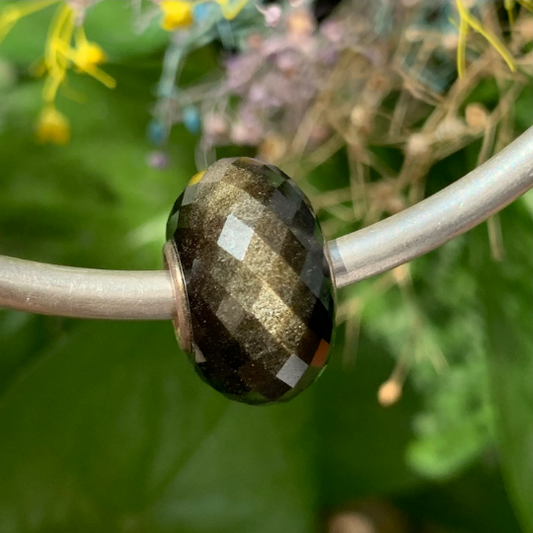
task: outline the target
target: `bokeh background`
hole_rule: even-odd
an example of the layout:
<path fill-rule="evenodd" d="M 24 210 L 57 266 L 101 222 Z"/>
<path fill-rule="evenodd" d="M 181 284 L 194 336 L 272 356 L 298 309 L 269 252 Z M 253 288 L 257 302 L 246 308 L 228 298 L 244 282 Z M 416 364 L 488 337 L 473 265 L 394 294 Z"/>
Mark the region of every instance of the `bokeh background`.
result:
<path fill-rule="evenodd" d="M 230 402 L 202 383 L 176 345 L 172 324 L 85 321 L 0 310 L 0 532 L 150 532 L 515 533 L 531 531 L 533 486 L 532 297 L 532 197 L 530 192 L 484 224 L 409 265 L 340 291 L 336 342 L 327 371 L 312 388 L 288 404 L 258 408 Z M 491 156 L 533 123 L 532 2 L 363 1 L 271 3 L 257 7 L 250 2 L 158 2 L 117 0 L 54 2 L 0 2 L 0 254 L 59 264 L 114 269 L 161 269 L 165 221 L 172 204 L 190 177 L 216 157 L 255 154 L 294 175 L 317 208 L 327 237 L 333 238 L 393 214 L 448 185 Z M 50 32 L 66 5 L 96 48 L 78 57 L 83 42 Z M 52 50 L 65 75 L 52 99 L 42 93 L 58 73 L 42 57 Z M 117 87 L 109 88 L 89 74 L 97 68 L 111 76 Z"/>

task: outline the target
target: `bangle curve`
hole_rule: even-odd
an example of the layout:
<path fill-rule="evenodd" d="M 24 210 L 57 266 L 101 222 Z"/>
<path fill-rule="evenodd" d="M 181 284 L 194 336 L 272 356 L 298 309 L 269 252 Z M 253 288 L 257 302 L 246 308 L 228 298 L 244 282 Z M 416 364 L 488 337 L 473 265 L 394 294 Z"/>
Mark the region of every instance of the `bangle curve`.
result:
<path fill-rule="evenodd" d="M 432 250 L 477 225 L 510 203 L 533 186 L 533 126 L 503 150 L 485 163 L 443 190 L 398 214 L 356 232 L 328 242 L 337 289 L 394 268 Z M 35 313 L 96 319 L 139 320 L 176 319 L 177 313 L 173 285 L 169 271 L 119 271 L 65 267 L 0 256 L 0 307 Z"/>

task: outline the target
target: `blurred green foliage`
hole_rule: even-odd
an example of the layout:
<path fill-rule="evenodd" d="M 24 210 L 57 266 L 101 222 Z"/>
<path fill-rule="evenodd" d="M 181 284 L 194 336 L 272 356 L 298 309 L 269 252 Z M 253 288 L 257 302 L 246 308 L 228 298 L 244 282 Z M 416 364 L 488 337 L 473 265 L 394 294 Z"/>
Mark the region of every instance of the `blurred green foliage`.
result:
<path fill-rule="evenodd" d="M 80 531 L 119 532 L 304 532 L 323 529 L 330 514 L 369 496 L 391 502 L 409 516 L 410 531 L 509 533 L 531 530 L 532 460 L 531 322 L 532 201 L 521 198 L 500 215 L 505 257 L 500 263 L 492 260 L 486 225 L 413 262 L 411 296 L 406 299 L 398 287 L 366 300 L 355 362 L 343 356 L 344 325 L 340 329 L 329 369 L 312 389 L 289 404 L 264 408 L 233 404 L 202 384 L 179 351 L 169 323 L 103 323 L 0 311 L 0 533 Z M 0 124 L 0 253 L 54 263 L 104 268 L 143 269 L 160 268 L 166 213 L 193 172 L 194 137 L 177 127 L 172 136 L 170 168 L 159 172 L 148 167 L 145 130 L 166 36 L 155 27 L 140 37 L 132 32 L 124 2 L 105 2 L 90 12 L 86 31 L 105 48 L 112 62 L 105 67 L 119 81 L 116 91 L 108 91 L 89 78 L 73 77 L 71 89 L 84 96 L 84 104 L 62 97 L 61 106 L 72 119 L 73 141 L 66 147 L 36 146 L 32 128 L 40 107 L 41 82 L 28 76 L 24 66 L 40 55 L 46 30 L 47 14 L 25 19 L 0 48 Z M 416 338 L 410 375 L 401 401 L 387 410 L 379 405 L 375 395 L 413 334 Z M 479 146 L 472 146 L 436 165 L 428 177 L 428 192 L 433 192 L 472 169 Z M 198 76 L 214 65 L 214 52 L 204 48 L 189 61 L 184 78 Z M 533 100 L 529 88 L 517 104 L 518 129 L 530 126 Z M 370 280 L 346 290 L 343 297 L 367 295 L 374 289 Z M 444 357 L 445 365 L 437 372 L 431 357 Z"/>

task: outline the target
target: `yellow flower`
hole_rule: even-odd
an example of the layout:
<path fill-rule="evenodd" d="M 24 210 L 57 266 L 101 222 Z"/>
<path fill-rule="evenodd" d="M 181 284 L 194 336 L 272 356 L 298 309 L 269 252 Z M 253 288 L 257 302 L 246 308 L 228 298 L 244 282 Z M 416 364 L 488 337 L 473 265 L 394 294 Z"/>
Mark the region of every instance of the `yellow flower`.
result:
<path fill-rule="evenodd" d="M 102 48 L 97 44 L 86 41 L 82 43 L 75 49 L 74 54 L 73 61 L 79 68 L 79 69 L 87 71 L 95 66 L 105 63 L 107 59 L 106 55 Z"/>
<path fill-rule="evenodd" d="M 76 23 L 79 13 L 78 2 L 66 0 L 18 0 L 0 8 L 0 43 L 19 20 L 54 4 L 59 4 L 48 31 L 43 61 L 33 70 L 36 75 L 46 75 L 42 96 L 45 105 L 36 126 L 36 140 L 41 143 L 65 144 L 69 142 L 71 133 L 69 120 L 55 108 L 55 101 L 60 87 L 66 83 L 68 73 L 71 69 L 88 74 L 110 88 L 114 88 L 117 84 L 112 77 L 98 67 L 107 60 L 106 54 L 100 46 L 87 40 L 83 26 Z"/>
<path fill-rule="evenodd" d="M 70 140 L 71 133 L 69 120 L 53 106 L 47 106 L 41 113 L 36 128 L 36 134 L 37 142 L 42 144 L 49 143 L 53 143 L 59 145 L 66 145 Z"/>
<path fill-rule="evenodd" d="M 105 63 L 107 59 L 105 52 L 98 44 L 87 41 L 81 28 L 78 32 L 76 49 L 68 48 L 62 52 L 68 57 L 76 67 L 78 71 L 82 71 L 90 75 L 102 83 L 109 88 L 114 88 L 116 84 L 115 80 L 106 73 L 98 68 L 98 65 Z"/>
<path fill-rule="evenodd" d="M 193 7 L 191 3 L 183 0 L 164 0 L 160 2 L 160 7 L 163 13 L 164 17 L 162 21 L 162 28 L 168 31 L 173 31 L 173 30 L 186 28 L 192 25 L 193 21 Z"/>

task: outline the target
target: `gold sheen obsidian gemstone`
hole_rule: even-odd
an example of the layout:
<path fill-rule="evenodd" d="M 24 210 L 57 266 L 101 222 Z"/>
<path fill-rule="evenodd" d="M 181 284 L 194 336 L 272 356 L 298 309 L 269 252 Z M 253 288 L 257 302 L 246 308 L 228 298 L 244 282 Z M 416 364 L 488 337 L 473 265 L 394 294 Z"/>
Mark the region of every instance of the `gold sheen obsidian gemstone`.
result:
<path fill-rule="evenodd" d="M 250 158 L 223 159 L 193 177 L 174 205 L 167 224 L 167 239 L 175 244 L 182 270 L 189 304 L 192 340 L 189 358 L 202 379 L 229 398 L 251 404 L 260 404 L 287 401 L 306 389 L 325 368 L 334 325 L 334 299 L 332 279 L 323 234 L 310 203 L 296 183 L 279 169 Z"/>

